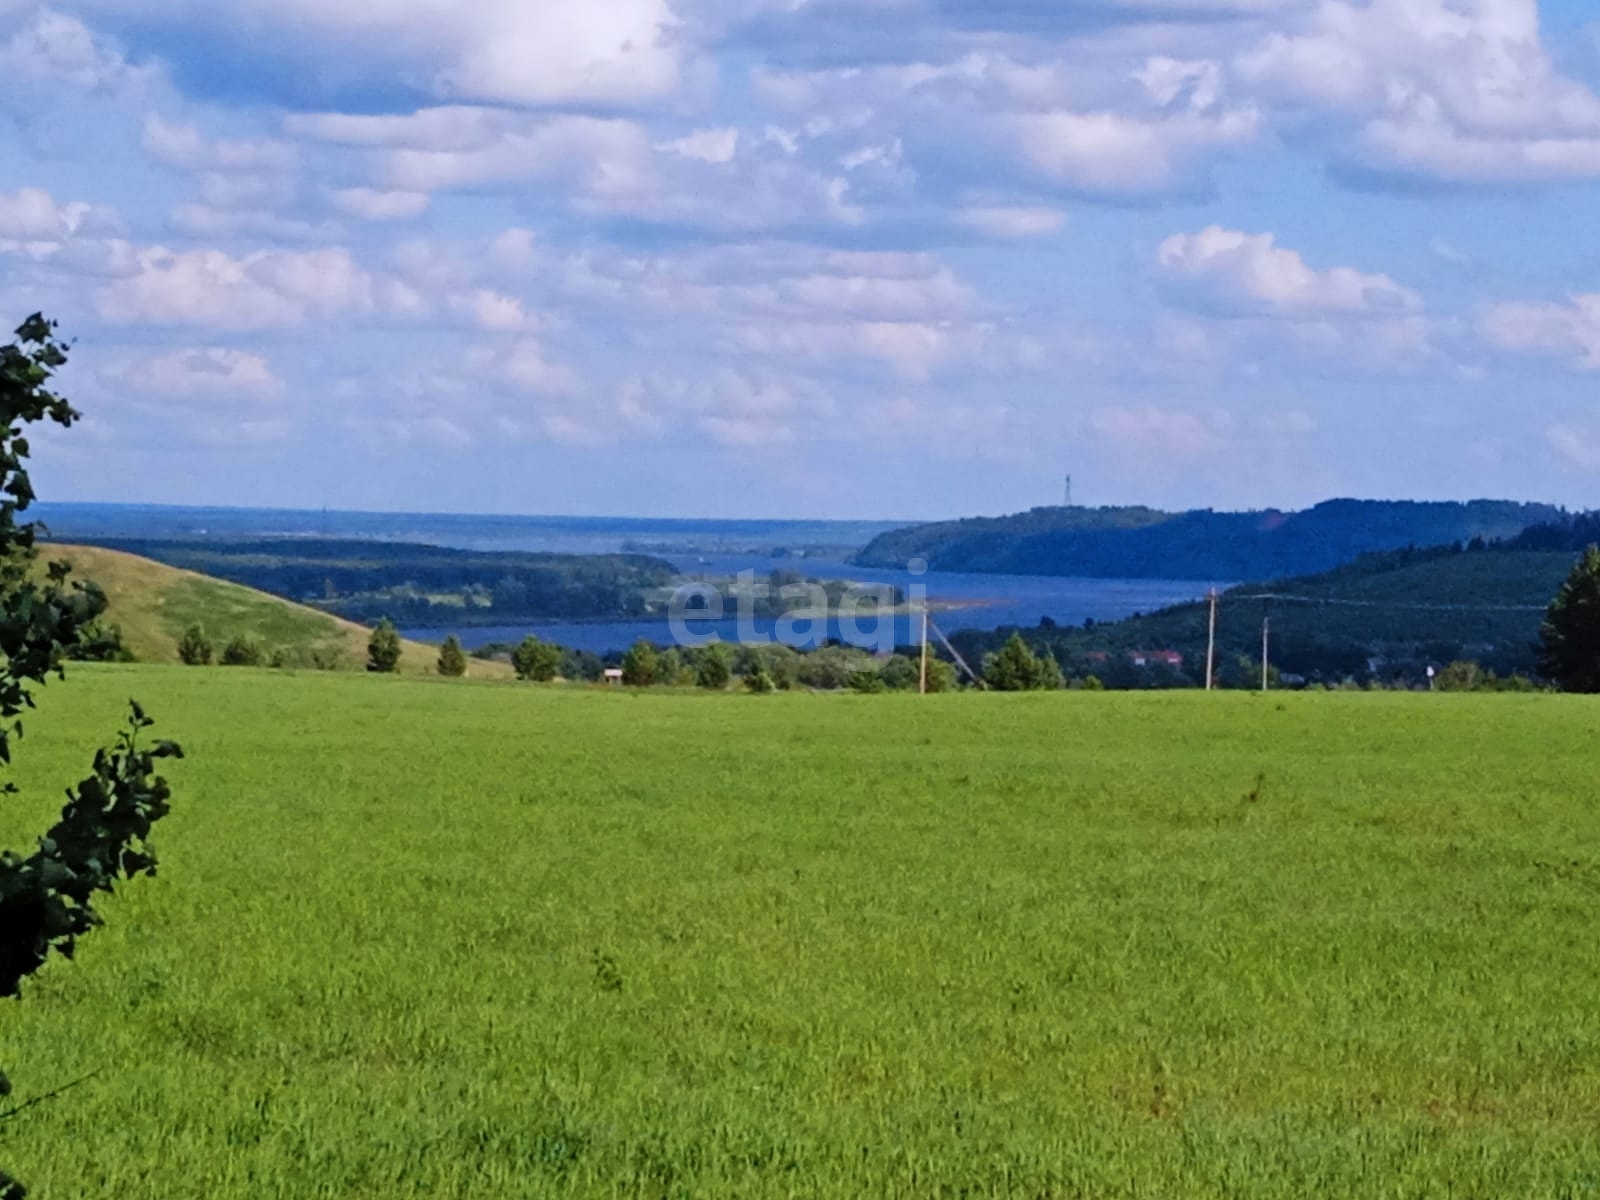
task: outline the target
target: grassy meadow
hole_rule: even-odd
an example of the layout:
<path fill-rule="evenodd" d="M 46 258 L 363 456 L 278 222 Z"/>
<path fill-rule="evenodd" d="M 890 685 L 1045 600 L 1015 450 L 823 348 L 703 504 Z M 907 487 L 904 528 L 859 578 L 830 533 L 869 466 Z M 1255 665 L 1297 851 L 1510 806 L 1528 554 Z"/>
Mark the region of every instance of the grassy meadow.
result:
<path fill-rule="evenodd" d="M 912 697 L 638 695 L 500 683 L 146 667 L 84 667 L 50 690 L 17 759 L 24 796 L 0 810 L 10 840 L 38 825 L 135 695 L 191 755 L 172 769 L 178 807 L 161 831 L 162 877 L 130 887 L 72 965 L 55 963 L 0 1018 L 0 1056 L 25 1098 L 98 1071 L 76 1090 L 0 1125 L 0 1159 L 43 1198 L 206 1200 L 432 1197 L 1600 1197 L 1600 813 L 1594 766 L 1600 702 L 1551 696 L 1080 694 Z"/>
<path fill-rule="evenodd" d="M 40 563 L 61 560 L 72 565 L 74 578 L 98 583 L 110 601 L 105 619 L 121 629 L 124 643 L 140 663 L 178 663 L 177 643 L 187 628 L 200 623 L 215 644 L 218 655 L 233 636 L 252 636 L 267 649 L 331 652 L 344 669 L 362 671 L 367 660 L 368 628 L 257 590 L 122 552 L 95 547 L 49 544 L 41 547 Z M 409 641 L 402 644 L 401 671 L 413 674 L 433 673 L 437 658 L 437 647 Z M 469 665 L 471 675 L 489 678 L 510 677 L 511 669 L 505 664 L 473 660 Z"/>

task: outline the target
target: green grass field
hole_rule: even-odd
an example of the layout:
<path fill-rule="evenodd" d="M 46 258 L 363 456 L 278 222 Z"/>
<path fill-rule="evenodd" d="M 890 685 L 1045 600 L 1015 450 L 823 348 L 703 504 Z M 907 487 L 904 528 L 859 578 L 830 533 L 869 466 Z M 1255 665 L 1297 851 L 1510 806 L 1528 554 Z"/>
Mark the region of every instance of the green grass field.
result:
<path fill-rule="evenodd" d="M 202 624 L 220 654 L 228 640 L 239 635 L 256 638 L 266 649 L 334 652 L 344 670 L 364 670 L 370 629 L 254 589 L 133 555 L 97 547 L 48 544 L 41 547 L 40 564 L 61 559 L 73 565 L 74 578 L 95 582 L 105 591 L 109 604 L 105 619 L 120 628 L 125 645 L 141 663 L 177 663 L 177 643 L 190 625 Z M 434 673 L 438 647 L 408 641 L 403 644 L 401 670 L 413 674 Z M 474 660 L 468 669 L 473 676 L 491 678 L 511 677 L 511 668 L 504 664 Z"/>
<path fill-rule="evenodd" d="M 35 827 L 134 694 L 191 753 L 172 770 L 178 806 L 160 838 L 164 872 L 110 905 L 110 924 L 0 1012 L 0 1052 L 23 1098 L 98 1071 L 77 1090 L 0 1125 L 0 1159 L 45 1198 L 742 1197 L 1600 1197 L 1600 799 L 1593 770 L 1600 702 L 1550 696 L 1088 694 L 916 697 L 628 695 L 525 685 L 138 667 L 81 669 L 51 690 L 19 753 L 25 797 L 4 811 L 7 830 Z"/>

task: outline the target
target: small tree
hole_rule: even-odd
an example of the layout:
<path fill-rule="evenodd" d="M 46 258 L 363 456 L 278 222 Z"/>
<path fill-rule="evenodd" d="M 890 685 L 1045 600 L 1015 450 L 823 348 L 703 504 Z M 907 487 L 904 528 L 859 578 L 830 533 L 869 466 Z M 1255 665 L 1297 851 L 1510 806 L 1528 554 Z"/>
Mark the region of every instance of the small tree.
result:
<path fill-rule="evenodd" d="M 669 648 L 658 656 L 655 680 L 658 685 L 669 687 L 685 686 L 693 681 L 693 674 L 687 670 L 682 655 L 674 648 Z"/>
<path fill-rule="evenodd" d="M 779 690 L 772 676 L 764 665 L 759 665 L 743 677 L 746 690 L 754 694 L 769 694 Z"/>
<path fill-rule="evenodd" d="M 401 640 L 395 627 L 388 619 L 383 619 L 374 630 L 369 640 L 368 649 L 368 671 L 374 673 L 396 673 L 399 668 L 402 650 Z"/>
<path fill-rule="evenodd" d="M 1541 667 L 1544 673 L 1564 691 L 1589 694 L 1600 693 L 1600 547 L 1590 546 L 1578 562 L 1549 608 L 1541 629 L 1542 655 Z"/>
<path fill-rule="evenodd" d="M 539 638 L 530 635 L 513 651 L 512 662 L 518 678 L 523 680 L 543 683 L 553 681 L 561 671 L 562 651 L 560 647 L 544 643 Z"/>
<path fill-rule="evenodd" d="M 155 873 L 156 857 L 147 840 L 154 824 L 169 812 L 170 788 L 156 772 L 158 760 L 182 756 L 176 744 L 159 742 L 146 749 L 139 742 L 151 722 L 135 702 L 129 725 L 112 747 L 97 752 L 91 774 L 72 790 L 58 820 L 27 854 L 0 853 L 0 997 L 19 997 L 23 981 L 37 972 L 53 953 L 71 960 L 80 937 L 104 922 L 94 904 L 124 880 Z M 48 388 L 52 377 L 66 362 L 66 347 L 56 340 L 54 325 L 36 314 L 17 330 L 17 342 L 0 347 L 0 762 L 8 763 L 23 732 L 20 717 L 34 706 L 32 691 L 53 673 L 63 678 L 62 662 L 108 605 L 103 592 L 91 584 L 68 584 L 68 565 L 52 563 L 43 584 L 32 579 L 36 527 L 16 520 L 35 500 L 25 463 L 30 450 L 21 428 L 44 419 L 69 428 L 80 414 Z M 21 1200 L 22 1186 L 0 1170 L 0 1199 Z M 0 1097 L 11 1093 L 10 1083 L 0 1075 Z M 15 795 L 19 789 L 8 781 L 0 794 Z"/>
<path fill-rule="evenodd" d="M 927 668 L 927 690 L 929 694 L 943 693 L 956 691 L 959 681 L 956 666 L 940 658 L 930 656 Z"/>
<path fill-rule="evenodd" d="M 713 691 L 723 691 L 727 689 L 731 676 L 730 656 L 724 643 L 718 642 L 705 647 L 700 651 L 695 672 L 696 687 Z"/>
<path fill-rule="evenodd" d="M 212 644 L 201 625 L 195 624 L 188 627 L 178 644 L 178 653 L 183 664 L 190 666 L 202 666 L 211 664 L 214 652 Z"/>
<path fill-rule="evenodd" d="M 1011 692 L 1037 690 L 1043 686 L 1044 666 L 1029 648 L 1019 633 L 1014 633 L 999 651 L 988 656 L 984 661 L 983 674 L 984 682 L 991 690 Z"/>
<path fill-rule="evenodd" d="M 886 693 L 888 687 L 880 670 L 874 667 L 864 667 L 851 674 L 849 681 L 849 689 L 858 694 L 874 695 Z"/>
<path fill-rule="evenodd" d="M 621 663 L 624 684 L 631 687 L 649 687 L 656 681 L 658 666 L 657 656 L 653 647 L 646 641 L 640 639 L 624 656 Z"/>
<path fill-rule="evenodd" d="M 1041 690 L 1062 690 L 1066 685 L 1065 676 L 1054 654 L 1048 651 L 1038 659 L 1035 675 L 1035 688 Z"/>
<path fill-rule="evenodd" d="M 229 640 L 224 648 L 221 658 L 221 665 L 228 666 L 258 667 L 263 665 L 267 658 L 266 652 L 261 642 L 256 638 L 246 635 L 239 635 Z"/>
<path fill-rule="evenodd" d="M 458 637 L 453 634 L 447 637 L 440 650 L 437 661 L 437 671 L 439 675 L 451 678 L 458 678 L 466 675 L 468 666 L 467 658 Z"/>

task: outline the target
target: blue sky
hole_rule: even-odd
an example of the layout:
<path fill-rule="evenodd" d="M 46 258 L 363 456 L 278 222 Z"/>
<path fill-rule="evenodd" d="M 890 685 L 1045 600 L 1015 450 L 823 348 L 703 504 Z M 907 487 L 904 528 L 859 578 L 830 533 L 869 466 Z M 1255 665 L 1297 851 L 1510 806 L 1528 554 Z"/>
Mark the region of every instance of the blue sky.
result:
<path fill-rule="evenodd" d="M 1302 506 L 1332 496 L 1543 499 L 1588 508 L 1600 502 L 1600 29 L 1577 0 L 553 0 L 60 0 L 0 0 L 0 313 L 50 312 L 78 342 L 69 391 L 89 421 L 40 443 L 39 484 L 51 499 L 464 511 L 911 518 L 1008 511 L 1056 501 L 1069 471 L 1080 502 L 1226 507 Z"/>

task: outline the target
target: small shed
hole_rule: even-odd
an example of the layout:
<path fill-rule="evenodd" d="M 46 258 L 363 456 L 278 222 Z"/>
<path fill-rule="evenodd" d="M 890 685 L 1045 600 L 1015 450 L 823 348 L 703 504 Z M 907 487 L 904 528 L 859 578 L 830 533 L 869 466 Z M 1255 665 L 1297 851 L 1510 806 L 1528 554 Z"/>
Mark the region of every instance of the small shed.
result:
<path fill-rule="evenodd" d="M 622 669 L 618 668 L 609 668 L 604 670 L 603 675 L 604 682 L 609 685 L 622 685 L 624 678 L 624 673 Z"/>

